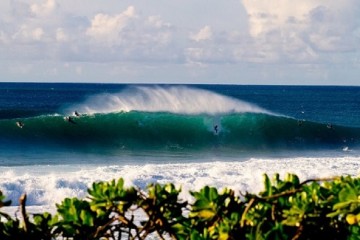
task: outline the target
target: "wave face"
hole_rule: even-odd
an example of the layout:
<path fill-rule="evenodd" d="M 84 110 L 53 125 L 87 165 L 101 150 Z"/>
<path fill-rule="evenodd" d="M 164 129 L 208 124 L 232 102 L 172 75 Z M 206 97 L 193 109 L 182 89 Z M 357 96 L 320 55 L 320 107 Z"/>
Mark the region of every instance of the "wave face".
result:
<path fill-rule="evenodd" d="M 295 119 L 274 114 L 255 105 L 208 91 L 184 87 L 133 87 L 116 94 L 103 94 L 90 97 L 82 103 L 64 109 L 64 113 L 68 114 L 76 110 L 82 115 L 72 117 L 72 122 L 64 120 L 65 115 L 44 115 L 22 119 L 0 120 L 0 142 L 4 149 L 15 147 L 57 148 L 62 147 L 71 148 L 77 151 L 95 151 L 108 150 L 118 152 L 129 150 L 200 150 L 219 149 L 225 151 L 242 151 L 280 149 L 286 150 L 293 149 L 303 149 L 357 147 L 360 135 L 360 129 L 350 127 L 334 126 L 330 127 L 325 124 L 307 121 L 299 121 Z M 20 128 L 14 122 L 23 121 L 24 127 Z"/>
<path fill-rule="evenodd" d="M 204 149 L 215 148 L 233 150 L 287 149 L 309 149 L 321 147 L 328 147 L 357 146 L 360 133 L 360 129 L 337 126 L 330 128 L 324 124 L 309 122 L 303 122 L 300 126 L 298 121 L 294 119 L 260 113 L 236 113 L 219 116 L 199 115 L 184 115 L 161 112 L 152 113 L 146 112 L 131 111 L 127 112 L 87 115 L 73 118 L 74 123 L 66 122 L 62 116 L 45 116 L 23 119 L 24 127 L 19 129 L 13 121 L 7 120 L 0 122 L 0 129 L 2 136 L 0 141 L 6 145 L 28 146 L 34 145 L 38 148 L 53 146 L 58 147 L 68 147 L 80 150 L 92 148 L 99 150 L 107 149 L 116 151 L 150 149 L 159 150 Z M 214 129 L 217 124 L 217 133 Z"/>

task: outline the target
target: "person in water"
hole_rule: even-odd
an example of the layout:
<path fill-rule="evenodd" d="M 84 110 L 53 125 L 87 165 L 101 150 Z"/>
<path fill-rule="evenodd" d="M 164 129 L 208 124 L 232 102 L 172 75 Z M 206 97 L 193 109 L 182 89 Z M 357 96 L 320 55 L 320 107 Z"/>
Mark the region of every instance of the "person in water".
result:
<path fill-rule="evenodd" d="M 79 117 L 80 115 L 76 110 L 74 113 L 75 116 Z"/>
<path fill-rule="evenodd" d="M 23 122 L 19 121 L 17 121 L 16 124 L 19 128 L 23 128 L 25 124 Z"/>
<path fill-rule="evenodd" d="M 68 117 L 64 117 L 66 118 L 64 119 L 70 123 L 75 124 L 77 123 L 73 120 L 73 117 L 72 119 L 69 115 Z"/>
<path fill-rule="evenodd" d="M 215 125 L 214 128 L 215 133 L 218 133 L 218 125 Z"/>

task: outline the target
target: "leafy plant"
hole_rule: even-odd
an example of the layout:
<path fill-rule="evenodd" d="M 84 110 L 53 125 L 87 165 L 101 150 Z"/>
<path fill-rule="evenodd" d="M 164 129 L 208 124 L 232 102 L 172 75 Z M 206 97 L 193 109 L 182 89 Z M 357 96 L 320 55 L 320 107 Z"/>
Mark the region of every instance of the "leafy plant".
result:
<path fill-rule="evenodd" d="M 12 217 L 0 211 L 0 239 L 131 239 L 146 239 L 152 236 L 161 239 L 182 239 L 186 240 L 207 239 L 360 239 L 360 179 L 347 176 L 324 179 L 311 179 L 301 182 L 296 175 L 288 174 L 282 180 L 277 173 L 271 180 L 265 173 L 263 180 L 265 188 L 259 193 L 236 194 L 233 190 L 226 188 L 220 191 L 214 187 L 206 186 L 199 190 L 190 192 L 193 197 L 193 202 L 189 202 L 178 199 L 182 188 L 177 188 L 172 184 L 149 184 L 145 190 L 125 186 L 123 178 L 106 182 L 95 182 L 88 190 L 88 195 L 85 199 L 65 198 L 61 203 L 56 205 L 57 213 L 53 216 L 47 213 L 29 215 L 26 211 L 26 194 L 19 199 L 21 217 Z M 11 204 L 0 191 L 0 209 Z"/>

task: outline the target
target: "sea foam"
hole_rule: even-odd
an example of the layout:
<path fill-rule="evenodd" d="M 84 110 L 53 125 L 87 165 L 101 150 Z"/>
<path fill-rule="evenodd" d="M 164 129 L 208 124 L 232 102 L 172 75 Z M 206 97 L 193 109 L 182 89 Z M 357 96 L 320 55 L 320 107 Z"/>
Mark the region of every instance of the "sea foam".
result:
<path fill-rule="evenodd" d="M 279 173 L 282 177 L 287 173 L 295 173 L 303 180 L 314 178 L 347 175 L 358 176 L 360 167 L 360 157 L 354 156 L 346 157 L 304 157 L 272 159 L 251 158 L 245 161 L 225 161 L 215 158 L 208 162 L 168 163 L 159 163 L 116 165 L 76 165 L 9 167 L 0 167 L 0 188 L 7 197 L 12 201 L 15 207 L 18 203 L 18 199 L 23 192 L 28 194 L 28 206 L 36 206 L 46 209 L 54 209 L 56 204 L 66 197 L 74 197 L 85 198 L 88 189 L 94 181 L 106 181 L 123 177 L 127 186 L 136 186 L 144 189 L 149 183 L 158 183 L 162 184 L 171 182 L 182 187 L 181 199 L 192 200 L 188 191 L 198 190 L 206 185 L 222 188 L 227 187 L 234 189 L 238 194 L 246 192 L 258 193 L 262 188 L 262 174 L 267 173 L 270 177 L 275 173 Z"/>

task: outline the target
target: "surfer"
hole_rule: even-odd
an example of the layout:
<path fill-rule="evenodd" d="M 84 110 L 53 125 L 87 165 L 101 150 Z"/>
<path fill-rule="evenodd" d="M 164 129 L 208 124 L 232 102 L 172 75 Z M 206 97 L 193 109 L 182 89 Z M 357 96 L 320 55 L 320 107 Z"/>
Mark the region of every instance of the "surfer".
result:
<path fill-rule="evenodd" d="M 70 123 L 75 124 L 77 123 L 69 116 L 65 117 L 64 119 Z"/>
<path fill-rule="evenodd" d="M 328 123 L 327 126 L 328 129 L 333 129 L 333 127 L 331 123 Z"/>
<path fill-rule="evenodd" d="M 19 121 L 17 121 L 16 124 L 19 128 L 23 128 L 25 124 L 23 122 Z"/>
<path fill-rule="evenodd" d="M 75 116 L 79 117 L 80 115 L 76 110 L 74 113 Z"/>
<path fill-rule="evenodd" d="M 214 128 L 215 133 L 217 134 L 218 132 L 218 125 L 215 125 Z"/>

